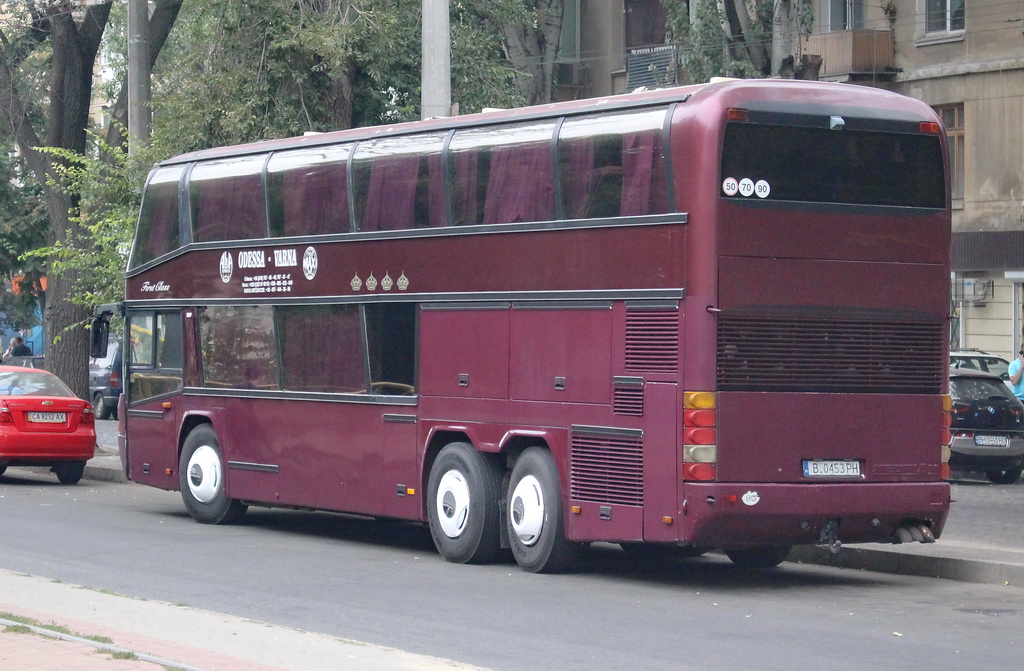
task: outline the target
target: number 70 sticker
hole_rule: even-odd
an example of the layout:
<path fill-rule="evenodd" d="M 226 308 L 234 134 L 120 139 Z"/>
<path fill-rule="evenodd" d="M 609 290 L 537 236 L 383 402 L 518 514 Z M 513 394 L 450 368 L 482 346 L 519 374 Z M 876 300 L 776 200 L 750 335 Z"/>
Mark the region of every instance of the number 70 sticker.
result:
<path fill-rule="evenodd" d="M 734 196 L 738 194 L 744 197 L 748 197 L 755 194 L 760 198 L 765 198 L 769 196 L 770 192 L 770 184 L 765 180 L 760 180 L 755 183 L 751 178 L 743 178 L 738 181 L 734 177 L 729 177 L 724 180 L 722 184 L 723 193 L 727 196 Z"/>

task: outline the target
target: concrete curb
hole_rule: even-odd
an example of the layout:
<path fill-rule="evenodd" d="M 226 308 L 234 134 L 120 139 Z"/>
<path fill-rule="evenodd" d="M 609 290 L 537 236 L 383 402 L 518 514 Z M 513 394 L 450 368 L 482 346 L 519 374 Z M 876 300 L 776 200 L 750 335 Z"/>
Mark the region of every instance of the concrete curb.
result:
<path fill-rule="evenodd" d="M 99 453 L 95 457 L 87 462 L 83 476 L 84 479 L 98 481 L 122 483 L 128 482 L 121 465 L 119 456 Z"/>
<path fill-rule="evenodd" d="M 1024 566 L 1005 562 L 915 554 L 894 549 L 877 549 L 854 547 L 843 548 L 838 556 L 834 556 L 825 548 L 813 546 L 794 547 L 788 560 L 806 564 L 824 565 L 883 573 L 947 579 L 964 582 L 1024 587 Z M 900 546 L 884 546 L 896 548 Z"/>

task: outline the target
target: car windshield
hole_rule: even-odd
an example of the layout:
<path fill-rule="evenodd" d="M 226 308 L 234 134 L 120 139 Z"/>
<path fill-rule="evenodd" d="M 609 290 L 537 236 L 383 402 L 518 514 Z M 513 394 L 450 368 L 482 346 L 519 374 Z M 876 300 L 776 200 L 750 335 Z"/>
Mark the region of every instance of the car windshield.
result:
<path fill-rule="evenodd" d="M 983 377 L 950 377 L 950 394 L 954 400 L 982 400 L 997 397 L 1011 399 L 1015 398 L 1005 384 L 991 378 Z"/>
<path fill-rule="evenodd" d="M 0 395 L 7 396 L 30 396 L 28 395 L 74 397 L 73 393 L 54 375 L 43 372 L 26 370 L 27 371 L 0 371 Z"/>

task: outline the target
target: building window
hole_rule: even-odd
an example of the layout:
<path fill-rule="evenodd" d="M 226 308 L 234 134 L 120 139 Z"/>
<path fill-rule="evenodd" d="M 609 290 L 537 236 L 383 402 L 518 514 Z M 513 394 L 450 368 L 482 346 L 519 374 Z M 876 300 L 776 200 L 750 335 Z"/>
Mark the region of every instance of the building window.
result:
<path fill-rule="evenodd" d="M 863 29 L 865 25 L 865 4 L 860 0 L 822 0 L 820 8 L 820 21 L 823 31 L 828 32 Z"/>
<path fill-rule="evenodd" d="M 666 33 L 666 14 L 660 0 L 625 0 L 625 36 L 627 49 L 664 44 Z"/>
<path fill-rule="evenodd" d="M 948 142 L 951 196 L 954 200 L 963 199 L 964 195 L 965 136 L 964 131 L 964 108 L 963 104 L 935 108 L 945 126 Z"/>
<path fill-rule="evenodd" d="M 580 59 L 580 24 L 579 0 L 565 0 L 564 5 L 563 17 L 558 56 L 559 61 L 575 61 Z"/>
<path fill-rule="evenodd" d="M 926 33 L 961 31 L 965 29 L 965 0 L 926 0 Z"/>

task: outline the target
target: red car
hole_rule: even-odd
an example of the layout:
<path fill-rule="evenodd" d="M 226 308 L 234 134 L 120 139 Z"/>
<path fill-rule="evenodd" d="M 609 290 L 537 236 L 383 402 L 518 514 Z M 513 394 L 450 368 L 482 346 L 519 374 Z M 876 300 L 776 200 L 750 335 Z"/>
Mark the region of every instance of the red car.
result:
<path fill-rule="evenodd" d="M 0 366 L 0 476 L 10 466 L 49 466 L 62 484 L 75 484 L 82 478 L 86 461 L 94 456 L 96 441 L 94 409 L 89 403 L 79 398 L 56 376 L 44 370 L 10 366 Z"/>

